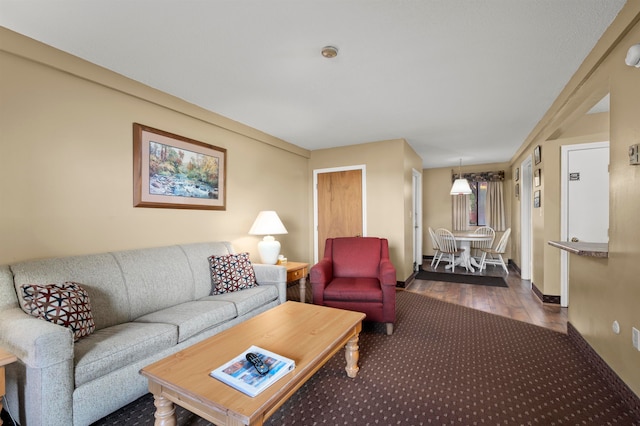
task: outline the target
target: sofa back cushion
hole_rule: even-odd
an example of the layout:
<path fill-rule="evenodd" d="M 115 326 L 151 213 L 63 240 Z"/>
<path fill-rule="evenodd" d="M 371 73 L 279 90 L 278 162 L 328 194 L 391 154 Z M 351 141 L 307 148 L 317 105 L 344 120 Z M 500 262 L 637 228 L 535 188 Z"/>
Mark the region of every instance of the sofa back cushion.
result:
<path fill-rule="evenodd" d="M 185 244 L 180 246 L 186 256 L 193 274 L 195 295 L 193 299 L 197 300 L 210 294 L 212 290 L 212 282 L 209 262 L 208 258 L 211 256 L 223 256 L 236 253 L 229 242 L 206 242 L 202 243 Z"/>
<path fill-rule="evenodd" d="M 69 281 L 81 283 L 89 295 L 96 330 L 129 321 L 130 317 L 128 293 L 121 270 L 115 259 L 110 253 L 100 254 L 26 261 L 11 265 L 11 269 L 14 275 L 15 292 L 20 300 L 20 304 L 24 305 L 21 288 L 22 284 L 59 284 Z"/>
<path fill-rule="evenodd" d="M 381 258 L 381 239 L 373 237 L 350 237 L 348 238 L 334 238 L 332 241 L 332 251 L 333 273 L 334 277 L 360 277 L 377 278 L 379 274 L 379 266 Z"/>
<path fill-rule="evenodd" d="M 112 254 L 121 268 L 123 278 L 125 282 L 131 320 L 150 313 L 194 299 L 194 286 L 193 273 L 184 251 L 178 246 L 161 247 L 113 252 Z"/>
<path fill-rule="evenodd" d="M 13 280 L 13 276 L 9 265 L 0 265 L 0 310 L 6 309 L 19 306 L 17 295 L 14 288 Z"/>

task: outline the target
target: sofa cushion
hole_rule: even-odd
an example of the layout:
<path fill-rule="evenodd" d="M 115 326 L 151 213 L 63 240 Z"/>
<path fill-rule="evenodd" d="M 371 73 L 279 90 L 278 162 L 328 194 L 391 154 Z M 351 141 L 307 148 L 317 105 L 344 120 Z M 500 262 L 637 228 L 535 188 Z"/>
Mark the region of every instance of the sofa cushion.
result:
<path fill-rule="evenodd" d="M 248 253 L 239 253 L 220 256 L 215 255 L 209 257 L 212 281 L 212 295 L 227 293 L 257 286 L 255 275 Z"/>
<path fill-rule="evenodd" d="M 45 285 L 31 284 L 25 284 L 21 286 L 23 298 L 23 310 L 33 316 L 71 329 L 76 341 L 83 337 L 90 335 L 95 329 L 95 325 L 88 293 L 77 283 L 66 282 L 62 284 L 49 284 Z"/>
<path fill-rule="evenodd" d="M 76 387 L 123 367 L 144 359 L 163 350 L 174 346 L 177 342 L 177 327 L 171 324 L 130 322 L 102 329 L 81 340 L 74 345 L 75 383 Z"/>
<path fill-rule="evenodd" d="M 195 335 L 201 332 L 237 317 L 237 312 L 233 303 L 222 301 L 194 301 L 182 303 L 153 313 L 148 314 L 136 319 L 135 322 L 146 323 L 162 323 L 171 324 L 177 327 L 178 331 L 178 343 L 182 342 Z"/>
<path fill-rule="evenodd" d="M 200 299 L 202 301 L 221 301 L 232 302 L 235 306 L 238 316 L 242 316 L 279 298 L 279 293 L 276 286 L 266 285 L 243 290 L 216 295 L 207 296 Z"/>

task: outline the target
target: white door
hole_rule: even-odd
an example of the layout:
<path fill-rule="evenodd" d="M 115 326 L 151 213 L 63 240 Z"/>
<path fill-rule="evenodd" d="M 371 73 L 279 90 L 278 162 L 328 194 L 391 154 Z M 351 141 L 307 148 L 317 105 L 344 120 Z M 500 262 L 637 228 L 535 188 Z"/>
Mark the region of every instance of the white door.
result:
<path fill-rule="evenodd" d="M 567 233 L 568 241 L 580 241 L 602 243 L 608 243 L 609 209 L 609 176 L 608 172 L 609 156 L 608 146 L 600 148 L 588 148 L 577 150 L 569 150 L 568 155 L 568 178 L 567 187 L 568 205 Z"/>
<path fill-rule="evenodd" d="M 596 143 L 562 146 L 562 170 L 561 174 L 562 194 L 562 213 L 561 240 L 566 241 L 608 243 L 609 213 L 609 142 Z M 561 306 L 568 306 L 568 265 L 569 257 L 566 251 L 561 251 Z"/>
<path fill-rule="evenodd" d="M 521 186 L 520 190 L 521 214 L 521 278 L 527 280 L 531 280 L 532 276 L 532 207 L 532 159 L 530 155 L 521 164 Z"/>
<path fill-rule="evenodd" d="M 422 191 L 422 174 L 413 168 L 412 173 L 413 205 L 412 206 L 413 232 L 413 270 L 418 271 L 422 264 L 423 253 L 422 252 Z"/>

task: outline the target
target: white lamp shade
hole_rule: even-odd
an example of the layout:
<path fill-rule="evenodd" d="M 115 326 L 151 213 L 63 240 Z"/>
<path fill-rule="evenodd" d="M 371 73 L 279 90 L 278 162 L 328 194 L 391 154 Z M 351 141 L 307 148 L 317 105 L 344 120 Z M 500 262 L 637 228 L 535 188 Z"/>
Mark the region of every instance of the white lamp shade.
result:
<path fill-rule="evenodd" d="M 254 235 L 266 235 L 258 244 L 258 249 L 262 263 L 269 264 L 276 264 L 279 256 L 281 245 L 272 235 L 277 234 L 288 234 L 286 229 L 275 211 L 261 211 L 250 229 L 249 234 Z"/>
<path fill-rule="evenodd" d="M 263 235 L 286 234 L 288 233 L 286 229 L 275 211 L 261 211 L 249 231 L 249 234 L 254 235 Z"/>
<path fill-rule="evenodd" d="M 460 178 L 455 180 L 451 189 L 450 194 L 453 195 L 467 195 L 472 193 L 472 191 L 469 184 L 467 180 L 462 178 Z"/>

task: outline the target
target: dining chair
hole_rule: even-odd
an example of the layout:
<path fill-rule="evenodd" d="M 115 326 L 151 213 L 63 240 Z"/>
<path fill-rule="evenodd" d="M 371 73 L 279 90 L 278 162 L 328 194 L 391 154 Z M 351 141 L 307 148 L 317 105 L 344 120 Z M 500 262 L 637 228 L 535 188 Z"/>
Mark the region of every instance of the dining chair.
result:
<path fill-rule="evenodd" d="M 439 260 L 439 256 L 440 258 L 442 256 L 442 252 L 440 250 L 438 245 L 437 238 L 434 231 L 431 227 L 427 227 L 430 235 L 433 251 L 434 249 L 434 254 L 431 263 L 431 267 L 433 268 L 435 262 Z"/>
<path fill-rule="evenodd" d="M 491 238 L 481 241 L 473 241 L 471 244 L 472 257 L 473 255 L 479 262 L 481 259 L 482 253 L 481 249 L 486 248 L 492 248 L 495 238 L 495 230 L 488 226 L 483 226 L 476 229 L 473 234 L 476 234 L 486 236 Z"/>
<path fill-rule="evenodd" d="M 437 268 L 443 256 L 448 255 L 450 265 L 453 273 L 455 271 L 455 255 L 461 256 L 464 251 L 462 248 L 458 248 L 456 242 L 455 238 L 452 233 L 448 229 L 440 228 L 435 231 L 436 240 L 438 244 L 439 249 L 441 253 L 436 263 L 435 268 Z"/>
<path fill-rule="evenodd" d="M 508 228 L 504 233 L 495 248 L 486 248 L 482 249 L 482 255 L 480 265 L 480 270 L 482 270 L 489 264 L 500 266 L 504 269 L 508 276 L 509 272 L 507 266 L 502 256 L 505 252 L 507 243 L 511 232 L 511 228 Z"/>

